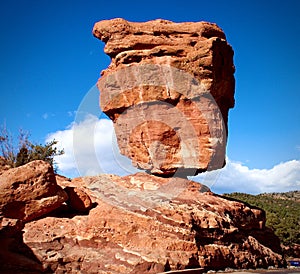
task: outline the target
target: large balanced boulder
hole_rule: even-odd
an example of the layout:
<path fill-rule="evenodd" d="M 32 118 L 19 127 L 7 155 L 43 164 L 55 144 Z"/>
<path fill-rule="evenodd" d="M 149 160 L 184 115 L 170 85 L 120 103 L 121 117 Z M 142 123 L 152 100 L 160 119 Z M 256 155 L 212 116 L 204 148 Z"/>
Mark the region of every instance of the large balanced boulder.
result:
<path fill-rule="evenodd" d="M 227 133 L 228 110 L 234 106 L 234 92 L 235 82 L 234 77 L 233 50 L 226 40 L 225 34 L 217 25 L 205 22 L 189 23 L 175 23 L 164 20 L 156 20 L 143 23 L 133 23 L 119 18 L 111 20 L 101 21 L 95 24 L 93 31 L 94 35 L 105 43 L 105 51 L 111 58 L 111 64 L 103 73 L 98 82 L 101 109 L 113 120 L 120 152 L 131 159 L 134 166 L 149 171 L 154 174 L 169 176 L 175 174 L 194 175 L 203 171 L 222 168 L 224 164 Z"/>
<path fill-rule="evenodd" d="M 159 20 L 142 23 L 131 23 L 121 19 L 98 22 L 94 28 L 94 35 L 106 43 L 105 51 L 113 60 L 98 83 L 101 93 L 101 108 L 114 122 L 120 151 L 131 159 L 136 166 L 161 176 L 139 173 L 122 177 L 104 174 L 95 176 L 70 179 L 54 174 L 50 165 L 39 160 L 15 169 L 6 170 L 5 164 L 0 178 L 0 273 L 69 273 L 126 274 L 157 273 L 194 269 L 183 273 L 201 273 L 208 270 L 223 270 L 227 268 L 261 268 L 285 266 L 285 261 L 281 254 L 280 242 L 271 230 L 265 227 L 265 212 L 259 208 L 214 194 L 204 185 L 189 180 L 180 175 L 192 175 L 205 170 L 220 168 L 224 165 L 228 111 L 234 104 L 233 52 L 220 28 L 213 24 L 203 22 L 178 24 L 163 20 Z"/>

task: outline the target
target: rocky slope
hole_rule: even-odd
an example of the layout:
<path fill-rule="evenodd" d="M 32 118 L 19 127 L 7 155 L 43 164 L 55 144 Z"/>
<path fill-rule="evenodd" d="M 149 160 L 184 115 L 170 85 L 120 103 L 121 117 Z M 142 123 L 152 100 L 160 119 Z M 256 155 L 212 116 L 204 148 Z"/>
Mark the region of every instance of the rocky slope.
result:
<path fill-rule="evenodd" d="M 234 106 L 234 90 L 235 82 L 234 78 L 233 51 L 227 41 L 224 33 L 217 25 L 205 22 L 189 23 L 175 23 L 165 20 L 157 20 L 141 23 L 133 23 L 120 18 L 111 20 L 101 21 L 95 24 L 93 31 L 94 35 L 105 43 L 105 51 L 111 58 L 111 64 L 103 73 L 97 84 L 101 94 L 100 101 L 101 109 L 113 120 L 120 152 L 132 160 L 133 165 L 157 175 L 170 175 L 182 173 L 193 175 L 203 171 L 222 168 L 224 164 L 227 133 L 228 110 Z"/>
<path fill-rule="evenodd" d="M 284 193 L 265 193 L 257 195 L 253 195 L 242 193 L 236 193 L 226 194 L 227 197 L 230 197 L 252 205 L 257 206 L 265 210 L 267 219 L 266 225 L 274 230 L 274 233 L 280 238 L 282 246 L 284 244 L 285 255 L 291 257 L 300 258 L 300 218 L 299 220 L 300 212 L 300 191 L 292 191 Z"/>
<path fill-rule="evenodd" d="M 170 270 L 177 270 L 191 268 L 215 269 L 234 268 L 256 268 L 272 266 L 283 266 L 285 263 L 280 253 L 279 239 L 265 227 L 265 213 L 261 210 L 211 193 L 208 188 L 198 183 L 179 178 L 161 178 L 143 173 L 122 177 L 111 175 L 101 175 L 92 177 L 76 178 L 71 181 L 61 176 L 54 177 L 54 173 L 45 163 L 38 161 L 23 166 L 23 177 L 12 178 L 11 174 L 18 173 L 20 168 L 4 171 L 0 177 L 0 186 L 5 185 L 6 193 L 16 193 L 17 187 L 26 184 L 26 188 L 19 188 L 20 192 L 27 193 L 36 192 L 42 195 L 33 195 L 24 202 L 28 211 L 37 215 L 35 219 L 23 217 L 27 214 L 12 214 L 4 209 L 8 200 L 1 197 L 1 220 L 0 239 L 2 248 L 0 252 L 0 273 L 158 273 Z M 61 203 L 58 209 L 48 207 L 51 211 L 42 211 L 35 205 L 47 199 L 61 192 Z M 44 194 L 43 189 L 46 184 L 54 186 L 59 192 Z M 11 194 L 10 204 L 15 197 L 20 202 L 19 196 Z M 40 178 L 48 178 L 48 184 Z M 40 181 L 40 184 L 30 183 Z"/>

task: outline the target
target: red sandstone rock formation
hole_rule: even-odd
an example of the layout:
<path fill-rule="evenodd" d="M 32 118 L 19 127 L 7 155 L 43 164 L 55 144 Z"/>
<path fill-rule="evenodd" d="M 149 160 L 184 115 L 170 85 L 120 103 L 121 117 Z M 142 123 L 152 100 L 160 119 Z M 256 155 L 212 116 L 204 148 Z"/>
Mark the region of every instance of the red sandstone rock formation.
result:
<path fill-rule="evenodd" d="M 243 203 L 226 199 L 210 192 L 208 188 L 200 184 L 184 179 L 178 179 L 161 178 L 143 173 L 122 177 L 107 175 L 79 178 L 72 181 L 72 185 L 80 185 L 91 198 L 96 205 L 87 215 L 80 215 L 69 218 L 46 217 L 26 224 L 24 230 L 24 243 L 30 248 L 37 259 L 42 262 L 43 268 L 56 273 L 80 271 L 82 273 L 157 273 L 169 270 L 177 270 L 191 268 L 218 269 L 233 268 L 255 268 L 266 267 L 271 265 L 282 266 L 284 262 L 281 255 L 277 253 L 279 244 L 275 236 L 264 227 L 265 215 L 263 211 L 248 206 Z M 260 234 L 264 234 L 265 240 L 261 239 Z"/>
<path fill-rule="evenodd" d="M 200 273 L 199 269 L 252 268 L 265 268 L 269 266 L 283 266 L 285 262 L 281 255 L 280 243 L 271 230 L 265 228 L 265 212 L 257 208 L 213 194 L 206 186 L 178 177 L 164 178 L 142 173 L 123 177 L 107 175 L 69 179 L 55 174 L 49 164 L 41 161 L 35 161 L 23 166 L 8 170 L 4 164 L 0 164 L 0 273 L 123 273 L 159 273 L 170 270 L 197 269 L 188 273 Z M 157 174 L 170 175 L 179 169 L 200 171 L 222 167 L 224 159 L 228 108 L 233 107 L 234 80 L 233 76 L 232 51 L 226 42 L 224 33 L 215 25 L 207 23 L 187 23 L 177 24 L 161 20 L 145 23 L 130 23 L 121 19 L 96 23 L 94 34 L 107 43 L 106 51 L 112 58 L 112 64 L 99 82 L 102 91 L 101 104 L 104 111 L 114 120 L 121 152 L 132 158 L 136 165 Z"/>
<path fill-rule="evenodd" d="M 0 177 L 1 196 L 0 227 L 0 273 L 72 273 L 76 272 L 87 273 L 157 273 L 169 270 L 195 269 L 254 268 L 285 265 L 280 252 L 280 244 L 273 232 L 265 228 L 265 215 L 263 211 L 240 202 L 226 199 L 211 192 L 206 186 L 181 178 L 163 178 L 143 173 L 122 177 L 111 175 L 102 175 L 90 177 L 77 178 L 70 180 L 62 176 L 55 176 L 49 165 L 41 161 L 35 161 L 24 166 L 6 171 Z M 53 211 L 42 211 L 45 215 L 41 216 L 41 208 L 37 204 L 42 204 L 60 192 L 61 201 L 66 201 Z M 17 203 L 21 201 L 27 205 L 20 208 Z M 68 198 L 61 188 L 69 194 Z M 15 211 L 10 206 L 15 204 Z"/>
<path fill-rule="evenodd" d="M 225 35 L 221 29 L 214 24 L 205 22 L 191 23 L 175 23 L 164 20 L 157 20 L 144 23 L 132 23 L 122 19 L 96 22 L 93 32 L 95 36 L 106 43 L 105 51 L 111 58 L 111 64 L 103 73 L 97 84 L 101 93 L 101 109 L 113 120 L 120 152 L 131 159 L 134 166 L 150 171 L 154 174 L 172 175 L 179 170 L 191 175 L 203 171 L 221 168 L 224 164 L 227 132 L 227 124 L 228 110 L 234 106 L 234 78 L 233 51 L 226 41 Z"/>
<path fill-rule="evenodd" d="M 23 241 L 23 230 L 25 223 L 46 215 L 53 214 L 59 208 L 68 208 L 68 212 L 72 214 L 85 212 L 89 210 L 92 205 L 89 196 L 79 187 L 74 187 L 65 177 L 54 174 L 53 169 L 50 164 L 43 161 L 34 161 L 17 168 L 9 168 L 4 165 L 0 175 L 0 247 L 0 273 L 41 273 L 45 270 L 42 264 L 34 255 L 31 250 Z M 62 187 L 57 184 L 56 179 L 61 183 Z M 66 188 L 66 192 L 61 188 Z"/>
<path fill-rule="evenodd" d="M 34 161 L 22 166 L 4 171 L 0 176 L 0 212 L 3 217 L 20 220 L 26 222 L 46 214 L 57 208 L 68 199 L 66 194 L 56 183 L 56 182 L 52 167 L 48 163 L 41 161 Z"/>

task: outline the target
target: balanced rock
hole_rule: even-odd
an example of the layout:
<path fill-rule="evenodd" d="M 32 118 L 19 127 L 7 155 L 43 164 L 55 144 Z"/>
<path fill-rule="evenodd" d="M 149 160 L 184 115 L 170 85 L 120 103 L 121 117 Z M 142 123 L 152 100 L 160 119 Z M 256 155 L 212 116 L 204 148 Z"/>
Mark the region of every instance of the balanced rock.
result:
<path fill-rule="evenodd" d="M 105 42 L 105 51 L 111 58 L 111 64 L 103 73 L 98 82 L 101 109 L 113 120 L 119 148 L 121 153 L 131 159 L 134 166 L 149 171 L 154 174 L 168 175 L 183 172 L 187 175 L 194 175 L 202 171 L 218 169 L 223 167 L 225 160 L 225 152 L 227 133 L 228 110 L 234 106 L 234 92 L 235 82 L 234 77 L 233 50 L 226 40 L 225 34 L 217 25 L 205 22 L 189 23 L 175 23 L 164 20 L 156 20 L 143 23 L 133 23 L 119 18 L 111 20 L 101 21 L 95 24 L 93 31 L 94 36 Z"/>
<path fill-rule="evenodd" d="M 75 183 L 81 185 L 96 205 L 86 214 L 82 214 L 69 218 L 45 217 L 25 224 L 23 239 L 28 248 L 41 264 L 43 269 L 47 273 L 97 273 L 101 274 L 114 273 L 159 273 L 171 270 L 194 269 L 215 270 L 229 268 L 266 268 L 270 266 L 283 266 L 285 262 L 280 253 L 280 245 L 277 237 L 265 227 L 265 215 L 263 211 L 240 202 L 232 200 L 213 194 L 207 187 L 195 182 L 182 178 L 164 178 L 144 173 L 140 173 L 123 177 L 112 175 L 104 175 L 78 178 L 74 179 Z"/>

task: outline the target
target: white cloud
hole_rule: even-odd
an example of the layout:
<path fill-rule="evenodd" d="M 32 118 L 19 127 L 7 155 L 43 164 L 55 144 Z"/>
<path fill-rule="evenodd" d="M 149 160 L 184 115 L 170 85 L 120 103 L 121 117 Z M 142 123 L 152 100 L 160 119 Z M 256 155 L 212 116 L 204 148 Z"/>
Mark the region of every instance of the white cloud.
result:
<path fill-rule="evenodd" d="M 211 187 L 212 191 L 219 193 L 241 192 L 257 194 L 257 193 L 272 192 L 282 192 L 300 189 L 300 160 L 293 160 L 280 163 L 269 169 L 250 169 L 245 164 L 227 159 L 227 165 L 221 170 L 209 172 L 205 174 L 196 176 L 191 179 L 204 183 Z"/>
<path fill-rule="evenodd" d="M 129 159 L 119 154 L 114 134 L 113 126 L 111 121 L 106 119 L 99 119 L 93 115 L 87 115 L 83 121 L 77 123 L 73 123 L 65 130 L 55 132 L 48 135 L 46 141 L 49 141 L 54 139 L 58 141 L 57 148 L 60 149 L 64 149 L 65 153 L 63 155 L 55 157 L 55 161 L 59 168 L 60 173 L 66 176 L 71 177 L 93 175 L 101 173 L 112 173 L 122 175 L 138 172 L 132 167 Z"/>
<path fill-rule="evenodd" d="M 119 154 L 111 121 L 106 119 L 99 119 L 95 116 L 88 114 L 82 122 L 72 123 L 67 129 L 52 133 L 47 137 L 47 141 L 54 139 L 58 141 L 57 147 L 60 149 L 64 148 L 65 154 L 61 156 L 57 156 L 55 160 L 58 164 L 60 172 L 64 175 L 71 177 L 91 175 L 102 173 L 111 173 L 121 175 L 137 172 L 137 170 L 131 166 L 131 161 L 125 157 Z M 223 169 L 205 173 L 191 178 L 193 180 L 204 183 L 217 193 L 241 192 L 251 193 L 278 192 L 300 189 L 300 160 L 292 160 L 278 164 L 269 169 L 251 169 L 242 163 L 227 159 L 227 164 Z"/>

